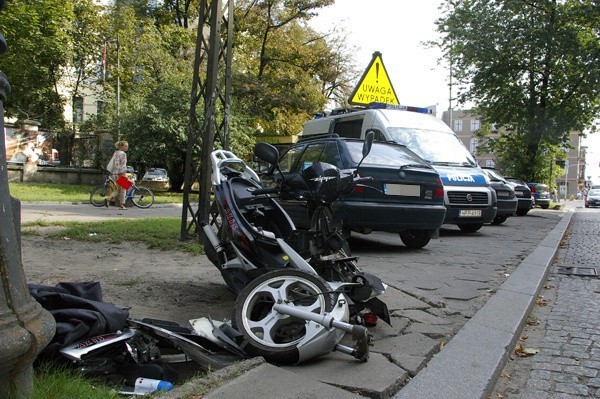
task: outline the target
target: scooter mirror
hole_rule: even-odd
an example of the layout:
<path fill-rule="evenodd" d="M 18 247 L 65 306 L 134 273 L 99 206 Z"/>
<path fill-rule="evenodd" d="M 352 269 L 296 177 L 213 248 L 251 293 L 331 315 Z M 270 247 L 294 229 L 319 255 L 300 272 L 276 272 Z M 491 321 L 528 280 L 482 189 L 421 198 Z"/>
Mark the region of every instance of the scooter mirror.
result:
<path fill-rule="evenodd" d="M 277 165 L 279 157 L 279 153 L 276 147 L 270 144 L 264 142 L 260 142 L 255 145 L 254 150 L 254 155 L 261 160 L 266 162 L 272 165 Z"/>
<path fill-rule="evenodd" d="M 374 140 L 374 132 L 371 130 L 366 134 L 362 152 L 363 158 L 367 156 L 371 150 L 372 144 Z"/>
<path fill-rule="evenodd" d="M 371 130 L 366 133 L 362 151 L 362 155 L 363 155 L 361 160 L 357 166 L 356 170 L 354 171 L 354 175 L 356 175 L 360 166 L 361 165 L 363 161 L 370 152 L 374 139 L 374 132 Z"/>

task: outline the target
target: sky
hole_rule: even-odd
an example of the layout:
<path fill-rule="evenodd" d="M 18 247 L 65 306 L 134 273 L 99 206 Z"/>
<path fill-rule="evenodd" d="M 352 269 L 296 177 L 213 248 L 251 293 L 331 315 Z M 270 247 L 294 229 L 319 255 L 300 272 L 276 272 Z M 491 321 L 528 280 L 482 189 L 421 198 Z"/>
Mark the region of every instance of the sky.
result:
<path fill-rule="evenodd" d="M 400 104 L 405 105 L 424 107 L 436 105 L 438 118 L 449 106 L 449 69 L 437 63 L 442 53 L 437 49 L 426 47 L 421 43 L 439 38 L 434 23 L 441 14 L 438 8 L 442 0 L 371 0 L 367 2 L 363 0 L 336 0 L 334 5 L 320 10 L 319 15 L 309 22 L 314 29 L 324 32 L 328 31 L 335 25 L 345 27 L 350 46 L 357 47 L 354 61 L 359 69 L 364 71 L 368 66 L 375 51 L 379 51 L 384 65 Z M 596 184 L 600 184 L 600 132 L 585 138 L 583 144 L 588 147 L 587 154 L 586 179 L 589 175 Z"/>

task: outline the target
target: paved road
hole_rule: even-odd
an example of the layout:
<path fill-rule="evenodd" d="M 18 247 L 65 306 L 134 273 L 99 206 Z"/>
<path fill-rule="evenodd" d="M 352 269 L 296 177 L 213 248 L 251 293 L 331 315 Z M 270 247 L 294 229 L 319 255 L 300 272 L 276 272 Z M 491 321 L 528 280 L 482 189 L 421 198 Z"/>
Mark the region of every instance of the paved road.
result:
<path fill-rule="evenodd" d="M 600 398 L 600 278 L 561 274 L 561 267 L 580 267 L 587 273 L 591 267 L 600 272 L 599 262 L 600 211 L 589 209 L 579 209 L 573 218 L 567 238 L 559 250 L 558 258 L 550 275 L 550 281 L 556 288 L 556 299 L 544 323 L 546 327 L 544 336 L 539 346 L 540 353 L 532 357 L 531 369 L 521 399 L 574 398 Z"/>
<path fill-rule="evenodd" d="M 100 207 L 95 207 L 88 203 L 71 203 L 63 202 L 59 203 L 51 202 L 21 202 L 21 223 L 28 223 L 38 221 L 85 221 L 89 222 L 114 219 L 125 218 L 164 217 L 182 217 L 182 205 L 170 205 L 156 204 L 146 209 L 140 209 L 136 207 L 131 207 L 126 210 L 120 210 L 116 207 L 112 206 L 108 208 Z"/>
<path fill-rule="evenodd" d="M 360 257 L 359 263 L 363 269 L 380 276 L 389 286 L 383 298 L 393 314 L 392 327 L 380 322 L 376 328 L 369 330 L 375 335 L 375 343 L 369 363 L 358 364 L 347 356 L 335 353 L 311 363 L 297 367 L 275 368 L 271 372 L 283 381 L 292 380 L 304 390 L 308 385 L 319 391 L 324 388 L 333 397 L 346 397 L 352 391 L 352 397 L 388 397 L 393 395 L 425 366 L 435 353 L 458 332 L 516 268 L 542 241 L 564 216 L 564 212 L 535 209 L 528 216 L 511 218 L 502 226 L 485 226 L 475 234 L 464 234 L 454 227 L 443 229 L 438 240 L 432 240 L 424 249 L 412 250 L 405 248 L 396 234 L 380 233 L 353 236 L 350 241 L 353 252 Z M 174 206 L 154 206 L 148 210 L 132 209 L 121 212 L 114 209 L 95 208 L 87 204 L 37 204 L 25 203 L 22 207 L 22 222 L 41 220 L 98 220 L 123 217 L 168 216 L 181 217 L 181 208 Z M 330 392 L 334 385 L 336 393 Z"/>

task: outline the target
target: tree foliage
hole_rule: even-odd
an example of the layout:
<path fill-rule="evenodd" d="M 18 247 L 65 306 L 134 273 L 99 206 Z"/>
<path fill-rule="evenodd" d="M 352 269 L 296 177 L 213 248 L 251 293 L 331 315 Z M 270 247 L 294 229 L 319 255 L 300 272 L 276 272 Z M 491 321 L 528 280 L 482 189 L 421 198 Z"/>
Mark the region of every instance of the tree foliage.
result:
<path fill-rule="evenodd" d="M 6 109 L 8 116 L 19 115 L 41 120 L 43 129 L 61 127 L 72 140 L 76 132 L 93 133 L 105 129 L 130 142 L 129 161 L 138 165 L 166 167 L 175 179 L 182 178 L 186 150 L 196 31 L 195 26 L 201 0 L 166 0 L 158 3 L 150 0 L 117 0 L 104 7 L 96 6 L 95 0 L 71 0 L 60 2 L 45 0 L 12 0 L 0 16 L 3 30 L 12 49 L 19 49 L 0 59 L 0 66 L 8 75 L 13 87 Z M 235 4 L 231 107 L 229 116 L 230 148 L 241 157 L 249 159 L 257 135 L 295 134 L 313 113 L 322 111 L 329 100 L 343 105 L 351 89 L 350 84 L 358 75 L 351 61 L 351 50 L 344 43 L 343 33 L 336 31 L 324 34 L 309 29 L 307 22 L 321 8 L 333 3 L 333 0 L 237 0 Z M 62 114 L 64 105 L 85 88 L 97 90 L 97 98 L 106 104 L 97 117 L 87 115 L 84 123 L 71 126 L 72 119 L 64 120 Z M 175 180 L 173 187 L 181 186 Z"/>
<path fill-rule="evenodd" d="M 519 167 L 515 172 L 525 178 L 534 179 L 551 147 L 564 147 L 568 145 L 570 132 L 591 128 L 598 117 L 600 108 L 600 71 L 599 67 L 600 49 L 599 35 L 600 11 L 597 0 L 466 0 L 449 2 L 450 7 L 442 18 L 437 21 L 438 30 L 443 36 L 441 44 L 447 59 L 452 60 L 453 74 L 463 87 L 458 96 L 459 102 L 473 101 L 484 122 L 495 125 L 497 131 L 505 131 L 501 143 L 512 143 L 504 148 L 503 158 L 513 158 Z"/>

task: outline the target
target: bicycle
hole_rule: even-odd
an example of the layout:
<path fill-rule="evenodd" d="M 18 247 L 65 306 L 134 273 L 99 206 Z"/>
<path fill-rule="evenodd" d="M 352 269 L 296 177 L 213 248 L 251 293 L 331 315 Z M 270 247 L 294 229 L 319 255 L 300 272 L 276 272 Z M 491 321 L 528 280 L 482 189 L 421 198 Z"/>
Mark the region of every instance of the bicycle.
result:
<path fill-rule="evenodd" d="M 117 183 L 114 180 L 111 175 L 107 170 L 103 169 L 104 174 L 106 174 L 106 178 L 104 183 L 93 188 L 90 193 L 90 203 L 97 207 L 105 206 L 105 198 L 111 195 L 118 187 Z M 132 203 L 139 208 L 149 208 L 154 202 L 154 193 L 148 188 L 144 186 L 137 186 L 134 182 L 126 192 L 125 201 L 131 199 Z"/>

